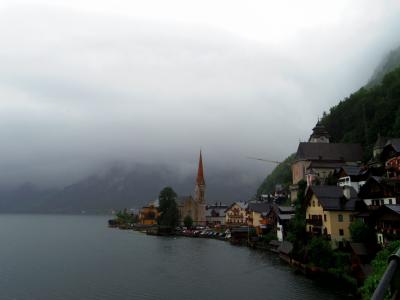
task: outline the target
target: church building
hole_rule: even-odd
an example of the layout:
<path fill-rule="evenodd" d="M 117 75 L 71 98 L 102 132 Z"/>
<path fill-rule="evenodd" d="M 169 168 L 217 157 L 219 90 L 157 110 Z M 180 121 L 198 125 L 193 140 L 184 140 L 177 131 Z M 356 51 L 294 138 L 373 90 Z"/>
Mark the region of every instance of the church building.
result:
<path fill-rule="evenodd" d="M 178 198 L 178 205 L 180 217 L 180 224 L 183 225 L 183 220 L 188 216 L 192 217 L 193 222 L 193 226 L 206 226 L 206 211 L 205 190 L 206 186 L 204 178 L 204 172 L 203 168 L 202 155 L 201 150 L 199 160 L 194 197 L 190 196 L 184 196 Z"/>
<path fill-rule="evenodd" d="M 336 143 L 332 143 L 330 140 L 330 135 L 322 123 L 318 120 L 308 141 L 309 142 L 300 142 L 295 156 L 295 160 L 292 165 L 292 185 L 290 186 L 291 194 L 291 200 L 293 201 L 297 198 L 298 184 L 300 180 L 306 180 L 308 186 L 319 184 L 324 185 L 327 178 L 336 170 L 346 166 L 359 166 L 362 160 L 362 148 L 360 144 Z"/>

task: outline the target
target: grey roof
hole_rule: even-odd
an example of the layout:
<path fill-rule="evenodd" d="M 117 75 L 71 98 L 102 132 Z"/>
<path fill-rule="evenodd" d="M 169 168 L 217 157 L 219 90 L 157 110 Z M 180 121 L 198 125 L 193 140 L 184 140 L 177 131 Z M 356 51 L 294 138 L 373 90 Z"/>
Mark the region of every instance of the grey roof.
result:
<path fill-rule="evenodd" d="M 284 214 L 293 213 L 295 210 L 295 208 L 290 206 L 278 206 L 280 213 Z"/>
<path fill-rule="evenodd" d="M 325 136 L 329 138 L 330 136 L 324 125 L 323 126 L 319 120 L 315 126 L 312 130 L 313 130 L 313 132 L 310 137 L 310 139 L 315 137 L 316 138 L 323 136 Z"/>
<path fill-rule="evenodd" d="M 350 166 L 346 165 L 348 166 L 342 166 L 343 171 L 349 176 L 356 176 L 361 174 L 362 170 L 362 168 L 358 166 Z"/>
<path fill-rule="evenodd" d="M 340 162 L 324 161 L 312 161 L 308 167 L 307 169 L 316 168 L 324 168 L 335 169 L 343 167 L 345 164 L 344 162 Z"/>
<path fill-rule="evenodd" d="M 370 178 L 371 178 L 377 182 L 379 183 L 383 181 L 383 177 L 375 176 L 370 176 Z M 369 178 L 367 181 L 370 180 Z"/>
<path fill-rule="evenodd" d="M 361 256 L 368 255 L 368 252 L 366 246 L 362 243 L 358 243 L 350 242 L 349 244 L 353 251 L 356 255 Z"/>
<path fill-rule="evenodd" d="M 398 214 L 400 214 L 400 205 L 384 205 L 387 207 Z"/>
<path fill-rule="evenodd" d="M 250 211 L 254 211 L 260 213 L 268 213 L 270 209 L 271 205 L 269 203 L 261 202 L 256 203 L 250 202 L 248 205 L 247 209 Z"/>
<path fill-rule="evenodd" d="M 400 138 L 393 138 L 389 140 L 388 141 L 385 146 L 389 145 L 393 145 L 392 146 L 396 152 L 400 152 Z"/>
<path fill-rule="evenodd" d="M 336 186 L 319 185 L 321 186 L 314 186 L 308 187 L 315 195 L 321 204 L 324 210 L 331 210 L 336 211 L 334 210 L 354 211 L 355 209 L 356 203 L 359 199 L 356 192 L 353 188 L 350 188 L 351 193 L 350 194 L 350 199 L 346 199 L 343 194 L 343 188 Z"/>
<path fill-rule="evenodd" d="M 243 226 L 239 227 L 236 227 L 231 229 L 231 233 L 240 233 L 249 232 L 249 227 L 247 226 Z"/>
<path fill-rule="evenodd" d="M 278 217 L 280 220 L 289 220 L 293 218 L 294 216 L 294 214 L 279 214 Z"/>
<path fill-rule="evenodd" d="M 243 209 L 246 209 L 248 205 L 246 202 L 245 202 L 239 201 L 241 202 L 234 202 Z"/>
<path fill-rule="evenodd" d="M 277 247 L 281 245 L 281 242 L 277 240 L 271 240 L 269 243 L 270 246 L 276 246 Z"/>
<path fill-rule="evenodd" d="M 298 147 L 296 155 L 296 160 L 326 160 L 337 161 L 356 162 L 362 160 L 362 148 L 360 144 L 331 143 L 321 143 L 301 142 Z"/>
<path fill-rule="evenodd" d="M 293 248 L 293 247 L 292 243 L 291 243 L 287 241 L 283 241 L 280 246 L 279 245 L 278 251 L 283 253 L 286 254 L 290 254 L 292 252 Z"/>

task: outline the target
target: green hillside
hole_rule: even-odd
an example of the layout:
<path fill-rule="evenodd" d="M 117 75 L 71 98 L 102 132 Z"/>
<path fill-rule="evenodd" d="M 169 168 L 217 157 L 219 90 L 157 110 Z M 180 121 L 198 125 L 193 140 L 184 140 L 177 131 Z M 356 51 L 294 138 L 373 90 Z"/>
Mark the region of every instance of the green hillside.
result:
<path fill-rule="evenodd" d="M 365 150 L 365 157 L 366 161 L 372 154 L 372 148 L 379 133 L 383 136 L 400 136 L 400 68 L 398 68 L 383 77 L 382 83 L 369 88 L 362 88 L 358 91 L 342 101 L 337 105 L 331 108 L 329 113 L 324 115 L 321 121 L 326 127 L 331 136 L 333 142 L 361 143 Z"/>
<path fill-rule="evenodd" d="M 387 136 L 400 137 L 400 68 L 391 69 L 396 65 L 400 65 L 400 48 L 391 53 L 383 63 L 379 70 L 375 72 L 373 77 L 367 87 L 362 88 L 337 104 L 330 109 L 329 113 L 324 113 L 323 117 L 321 121 L 326 127 L 331 136 L 331 142 L 361 143 L 364 149 L 364 158 L 366 162 L 372 156 L 372 149 L 378 135 Z M 263 182 L 257 190 L 257 196 L 263 193 L 269 193 L 274 191 L 275 184 L 282 184 L 286 187 L 290 185 L 291 179 L 291 172 L 290 165 L 294 158 L 293 154 L 282 163 L 276 167 L 273 171 Z M 383 73 L 387 70 L 392 70 L 384 76 Z"/>
<path fill-rule="evenodd" d="M 292 154 L 276 167 L 272 172 L 272 173 L 267 176 L 258 189 L 256 196 L 258 197 L 262 194 L 268 194 L 274 192 L 275 186 L 277 184 L 282 184 L 284 188 L 288 188 L 291 183 L 292 178 L 291 169 L 290 167 L 294 159 L 295 154 Z"/>

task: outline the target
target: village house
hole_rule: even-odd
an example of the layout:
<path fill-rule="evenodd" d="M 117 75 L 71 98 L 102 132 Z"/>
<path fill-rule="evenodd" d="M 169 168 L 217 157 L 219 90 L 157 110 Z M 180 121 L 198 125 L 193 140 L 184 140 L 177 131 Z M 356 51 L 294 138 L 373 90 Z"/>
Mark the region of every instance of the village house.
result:
<path fill-rule="evenodd" d="M 381 154 L 381 158 L 385 163 L 385 165 L 386 177 L 390 179 L 396 180 L 400 180 L 400 138 L 395 138 L 397 139 L 392 139 L 387 142 L 387 143 L 384 147 Z"/>
<path fill-rule="evenodd" d="M 378 208 L 383 205 L 387 205 L 398 204 L 397 199 L 394 187 L 387 179 L 383 177 L 371 176 L 360 189 L 359 196 L 364 202 L 367 206 L 369 210 L 379 209 Z"/>
<path fill-rule="evenodd" d="M 153 225 L 157 224 L 157 219 L 159 216 L 159 212 L 158 210 L 159 204 L 158 200 L 154 200 L 156 201 L 151 202 L 146 206 L 142 207 L 139 212 L 139 223 L 142 225 Z"/>
<path fill-rule="evenodd" d="M 381 156 L 383 149 L 389 140 L 393 138 L 389 137 L 385 137 L 378 134 L 377 140 L 376 141 L 373 147 L 373 153 L 372 157 L 368 163 L 369 168 L 372 169 L 381 169 L 384 165 L 382 162 Z M 383 174 L 372 174 L 376 176 L 380 176 Z"/>
<path fill-rule="evenodd" d="M 338 180 L 337 185 L 341 187 L 348 186 L 353 187 L 356 191 L 358 193 L 360 189 L 360 187 L 364 185 L 369 176 L 369 174 L 368 170 L 360 166 L 342 166 L 342 167 L 334 172 L 334 176 L 339 179 Z"/>
<path fill-rule="evenodd" d="M 294 217 L 294 213 L 295 211 L 294 207 L 288 206 L 281 206 L 277 204 L 273 204 L 270 210 L 263 218 L 264 220 L 260 223 L 264 224 L 265 222 L 266 231 L 273 232 L 276 236 L 279 241 L 283 241 L 286 236 L 287 230 L 288 225 L 290 220 Z"/>
<path fill-rule="evenodd" d="M 246 210 L 248 223 L 249 225 L 255 228 L 258 235 L 262 234 L 265 227 L 263 223 L 263 214 L 268 214 L 270 209 L 271 209 L 271 205 L 269 203 L 263 202 L 249 202 Z"/>
<path fill-rule="evenodd" d="M 387 242 L 400 239 L 400 205 L 383 205 L 373 213 L 373 218 L 375 222 L 376 226 L 377 240 L 379 244 L 385 245 Z"/>
<path fill-rule="evenodd" d="M 342 188 L 337 186 L 308 186 L 306 193 L 306 202 L 307 206 L 306 213 L 306 231 L 315 236 L 322 236 L 330 240 L 333 248 L 343 245 L 343 242 L 351 240 L 349 226 L 353 220 L 359 206 L 360 201 L 355 190 L 351 187 L 346 187 Z"/>
<path fill-rule="evenodd" d="M 315 183 L 324 184 L 327 178 L 337 169 L 343 166 L 350 165 L 359 166 L 362 160 L 362 149 L 360 144 L 330 143 L 330 136 L 323 125 L 319 121 L 314 128 L 308 142 L 301 142 L 298 147 L 295 157 L 295 161 L 292 165 L 292 185 L 290 186 L 291 198 L 292 202 L 296 201 L 298 188 L 298 182 L 302 180 L 306 180 L 309 186 Z"/>
<path fill-rule="evenodd" d="M 371 260 L 374 256 L 375 249 L 368 247 L 363 243 L 359 243 L 349 242 L 349 248 L 351 252 L 351 269 L 354 276 L 359 284 L 362 284 L 367 277 L 371 274 L 373 270 L 370 264 Z"/>
<path fill-rule="evenodd" d="M 225 225 L 225 220 L 226 212 L 225 212 L 228 207 L 227 205 L 223 205 L 220 201 L 220 203 L 215 203 L 215 205 L 210 205 L 206 206 L 206 222 L 207 226 L 218 226 Z"/>
<path fill-rule="evenodd" d="M 276 227 L 277 237 L 278 241 L 282 241 L 285 240 L 287 234 L 289 222 L 294 216 L 294 208 L 292 207 L 285 207 L 279 206 L 279 213 L 277 216 L 277 222 Z"/>
<path fill-rule="evenodd" d="M 248 204 L 245 202 L 233 202 L 226 210 L 225 221 L 225 225 L 230 227 L 239 226 L 246 226 L 248 225 L 247 220 L 247 214 L 246 210 Z"/>

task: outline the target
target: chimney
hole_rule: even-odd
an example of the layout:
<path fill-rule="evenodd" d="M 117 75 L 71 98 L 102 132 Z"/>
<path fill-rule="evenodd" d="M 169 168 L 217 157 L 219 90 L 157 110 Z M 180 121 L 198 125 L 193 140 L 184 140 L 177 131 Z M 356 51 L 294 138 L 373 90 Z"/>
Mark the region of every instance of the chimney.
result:
<path fill-rule="evenodd" d="M 348 201 L 351 197 L 351 187 L 349 186 L 344 186 L 343 189 L 343 195 Z"/>

